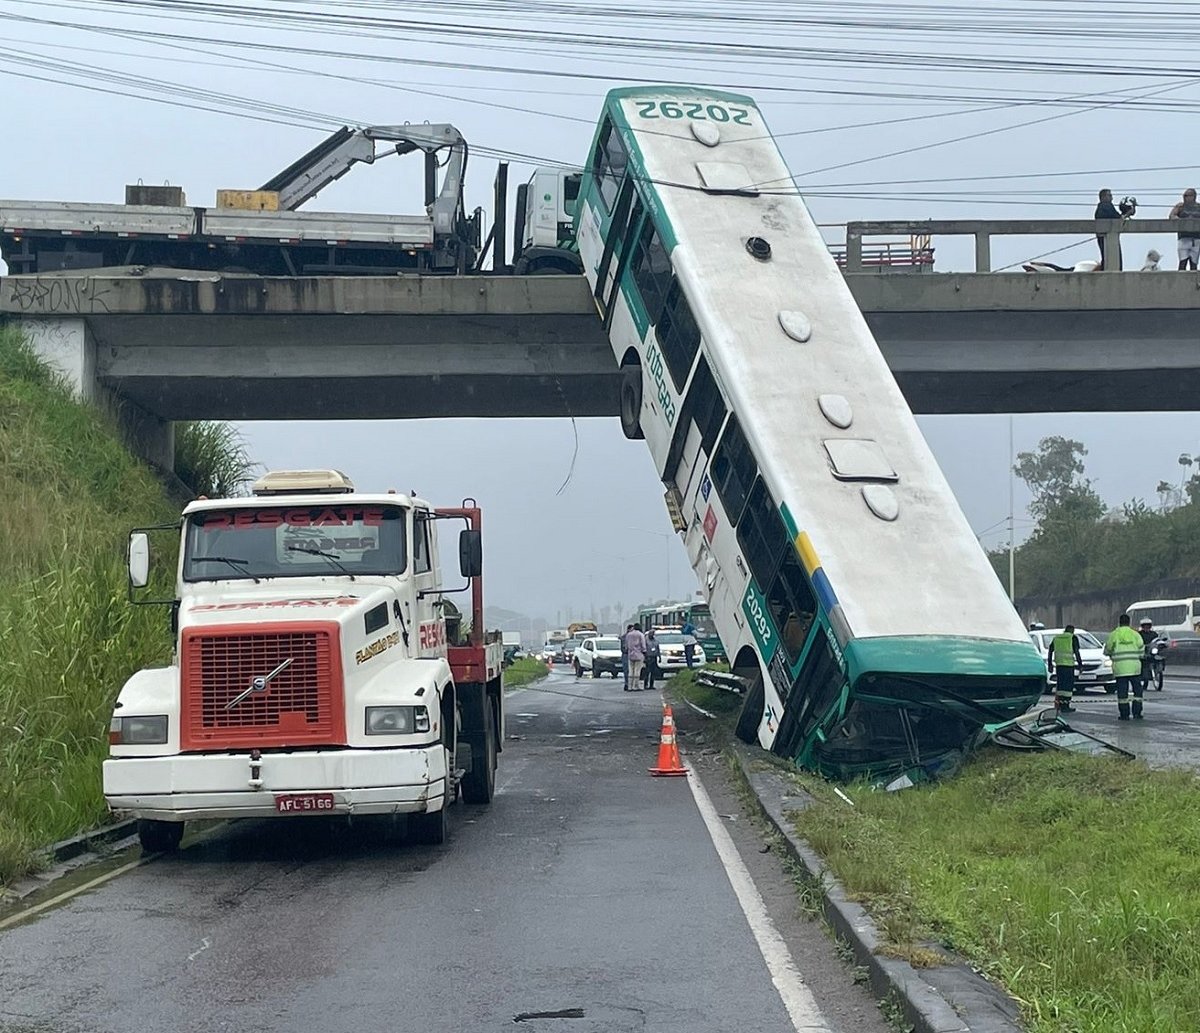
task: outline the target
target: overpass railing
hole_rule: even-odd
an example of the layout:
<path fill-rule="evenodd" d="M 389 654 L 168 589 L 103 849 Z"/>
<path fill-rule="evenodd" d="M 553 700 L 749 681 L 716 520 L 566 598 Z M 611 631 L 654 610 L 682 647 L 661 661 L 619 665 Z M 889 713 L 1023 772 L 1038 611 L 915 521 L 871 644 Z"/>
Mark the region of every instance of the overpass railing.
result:
<path fill-rule="evenodd" d="M 991 239 L 996 236 L 1101 236 L 1104 240 L 1105 254 L 1119 254 L 1121 236 L 1131 234 L 1173 234 L 1193 228 L 1200 233 L 1200 222 L 1162 219 L 1078 220 L 940 220 L 856 221 L 847 223 L 843 266 L 847 273 L 878 272 L 889 271 L 890 263 L 878 261 L 876 246 L 863 238 L 885 236 L 924 240 L 930 259 L 934 250 L 929 242 L 936 236 L 973 236 L 975 243 L 975 272 L 991 272 Z M 911 271 L 911 266 L 897 262 L 897 271 Z M 1106 272 L 1120 271 L 1118 262 L 1104 268 Z"/>

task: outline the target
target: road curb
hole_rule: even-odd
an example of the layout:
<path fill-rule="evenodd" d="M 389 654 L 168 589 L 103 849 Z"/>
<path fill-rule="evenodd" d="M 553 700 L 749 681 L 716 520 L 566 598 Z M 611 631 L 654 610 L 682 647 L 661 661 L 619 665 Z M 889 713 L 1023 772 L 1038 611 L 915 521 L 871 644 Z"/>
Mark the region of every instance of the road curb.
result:
<path fill-rule="evenodd" d="M 892 999 L 898 1004 L 915 1033 L 1024 1033 L 1017 1003 L 975 971 L 966 961 L 928 944 L 947 957 L 947 964 L 918 970 L 906 961 L 878 954 L 885 940 L 864 908 L 847 897 L 846 892 L 827 865 L 793 829 L 787 814 L 813 804 L 813 799 L 773 769 L 758 770 L 751 751 L 737 743 L 733 748 L 740 774 L 751 791 L 761 813 L 782 838 L 787 852 L 820 890 L 823 912 L 834 933 L 852 949 L 856 963 L 866 969 L 873 992 L 881 1000 Z"/>
<path fill-rule="evenodd" d="M 54 862 L 62 862 L 71 860 L 85 853 L 94 852 L 98 848 L 133 835 L 136 830 L 136 819 L 126 819 L 81 834 L 51 845 L 47 851 Z"/>

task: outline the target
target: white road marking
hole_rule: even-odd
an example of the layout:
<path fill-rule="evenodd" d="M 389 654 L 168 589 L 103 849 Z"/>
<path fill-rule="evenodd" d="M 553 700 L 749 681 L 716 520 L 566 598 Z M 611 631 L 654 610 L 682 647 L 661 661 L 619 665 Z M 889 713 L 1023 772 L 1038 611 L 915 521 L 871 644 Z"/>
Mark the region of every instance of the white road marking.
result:
<path fill-rule="evenodd" d="M 199 948 L 188 955 L 187 961 L 191 962 L 196 958 L 211 947 L 211 940 L 207 937 L 203 937 Z"/>
<path fill-rule="evenodd" d="M 785 942 L 771 920 L 765 904 L 720 817 L 691 764 L 685 758 L 682 763 L 688 772 L 688 779 L 696 804 L 779 994 L 797 1033 L 830 1033 L 817 1003 L 795 963 Z"/>
<path fill-rule="evenodd" d="M 0 930 L 23 922 L 35 915 L 58 906 L 68 900 L 115 878 L 145 863 L 150 858 L 141 858 L 125 864 L 96 878 L 10 916 L 0 921 Z"/>

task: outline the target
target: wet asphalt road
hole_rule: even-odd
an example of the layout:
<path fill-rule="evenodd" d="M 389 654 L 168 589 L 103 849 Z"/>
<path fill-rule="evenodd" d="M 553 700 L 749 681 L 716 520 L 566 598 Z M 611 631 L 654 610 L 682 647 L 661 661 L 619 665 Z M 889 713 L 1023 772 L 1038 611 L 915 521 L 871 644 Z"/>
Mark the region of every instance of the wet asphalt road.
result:
<path fill-rule="evenodd" d="M 1168 674 L 1162 691 L 1148 690 L 1145 695 L 1144 720 L 1138 721 L 1118 722 L 1116 694 L 1104 694 L 1093 690 L 1074 698 L 1077 713 L 1066 715 L 1072 725 L 1087 733 L 1112 743 L 1132 753 L 1153 768 L 1186 767 L 1200 770 L 1200 679 L 1173 678 Z M 1053 705 L 1048 696 L 1042 702 Z"/>
<path fill-rule="evenodd" d="M 786 1031 L 794 1029 L 685 779 L 651 779 L 645 772 L 656 756 L 661 707 L 659 693 L 624 694 L 617 683 L 558 675 L 508 698 L 508 732 L 492 808 L 455 807 L 446 847 L 416 847 L 377 824 L 343 825 L 307 818 L 230 824 L 201 835 L 176 856 L 156 859 L 0 935 L 0 1030 L 45 1033 L 175 1031 L 527 1031 L 538 1033 Z M 888 1028 L 819 925 L 799 912 L 794 888 L 735 797 L 722 764 L 698 743 L 692 756 L 831 1032 L 885 1033 Z M 583 1017 L 514 1020 L 520 1013 L 580 1009 Z"/>

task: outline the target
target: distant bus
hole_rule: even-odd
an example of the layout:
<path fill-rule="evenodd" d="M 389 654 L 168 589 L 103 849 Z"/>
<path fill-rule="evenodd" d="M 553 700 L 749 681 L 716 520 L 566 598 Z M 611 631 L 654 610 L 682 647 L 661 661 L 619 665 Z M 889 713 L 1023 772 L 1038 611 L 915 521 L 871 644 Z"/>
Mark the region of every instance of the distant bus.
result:
<path fill-rule="evenodd" d="M 637 623 L 644 632 L 653 627 L 667 627 L 680 628 L 689 620 L 696 629 L 695 635 L 708 660 L 728 660 L 727 655 L 716 629 L 708 604 L 697 600 L 639 608 Z"/>
<path fill-rule="evenodd" d="M 1152 621 L 1155 629 L 1165 631 L 1187 631 L 1200 630 L 1200 596 L 1174 600 L 1150 600 L 1135 602 L 1127 610 L 1132 625 L 1136 627 L 1142 618 L 1149 617 Z"/>

